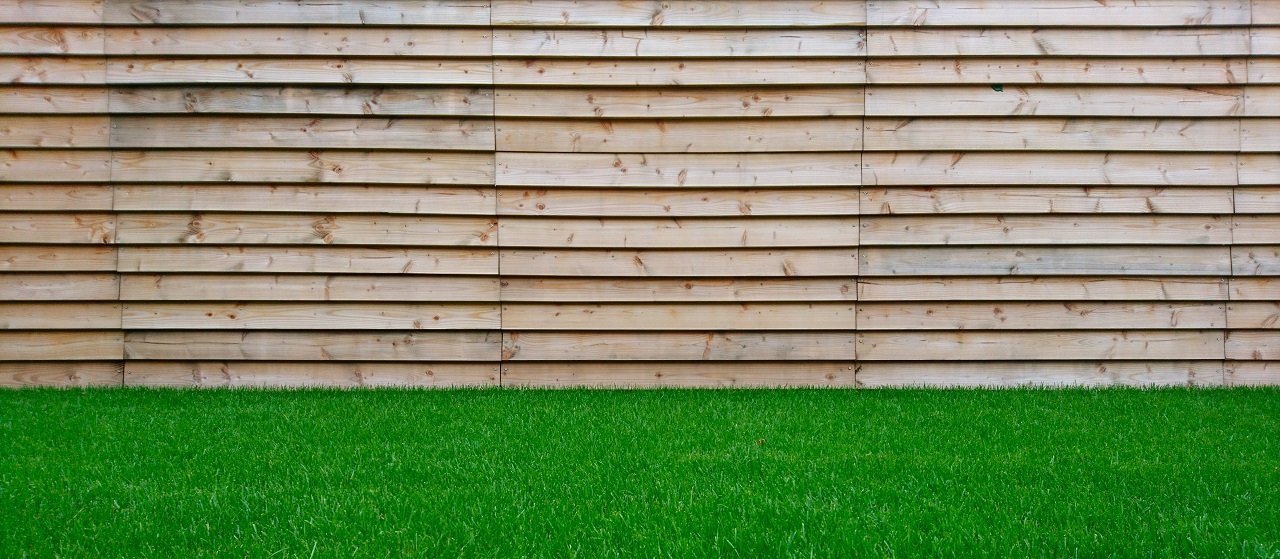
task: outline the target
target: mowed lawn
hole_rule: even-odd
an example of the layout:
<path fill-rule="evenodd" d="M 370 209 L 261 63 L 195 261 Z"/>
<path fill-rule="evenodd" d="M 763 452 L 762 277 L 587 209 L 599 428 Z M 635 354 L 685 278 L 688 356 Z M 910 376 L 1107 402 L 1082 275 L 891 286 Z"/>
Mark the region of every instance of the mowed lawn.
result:
<path fill-rule="evenodd" d="M 0 391 L 0 557 L 306 557 L 919 556 L 1280 556 L 1280 390 L 954 390 L 530 391 L 526 390 L 194 391 L 100 389 Z"/>

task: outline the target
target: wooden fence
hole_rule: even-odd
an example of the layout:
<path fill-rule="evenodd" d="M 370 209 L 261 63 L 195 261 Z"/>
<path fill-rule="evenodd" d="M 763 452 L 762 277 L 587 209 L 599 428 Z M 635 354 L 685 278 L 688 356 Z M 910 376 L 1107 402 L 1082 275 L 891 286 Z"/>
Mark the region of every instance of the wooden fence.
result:
<path fill-rule="evenodd" d="M 628 386 L 1142 384 L 1280 384 L 1280 1 L 1274 0 L 519 0 L 0 0 L 0 155 L 0 385 L 624 385 Z"/>

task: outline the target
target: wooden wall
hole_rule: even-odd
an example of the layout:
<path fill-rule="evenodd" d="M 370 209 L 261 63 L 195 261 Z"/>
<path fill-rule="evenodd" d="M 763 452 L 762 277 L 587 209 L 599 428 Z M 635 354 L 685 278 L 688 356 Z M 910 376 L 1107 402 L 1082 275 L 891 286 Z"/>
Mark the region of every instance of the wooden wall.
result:
<path fill-rule="evenodd" d="M 364 386 L 395 385 L 628 386 L 1142 384 L 1280 384 L 1280 2 L 1272 0 L 816 0 L 652 1 L 592 0 L 0 0 L 0 199 L 0 385 Z"/>

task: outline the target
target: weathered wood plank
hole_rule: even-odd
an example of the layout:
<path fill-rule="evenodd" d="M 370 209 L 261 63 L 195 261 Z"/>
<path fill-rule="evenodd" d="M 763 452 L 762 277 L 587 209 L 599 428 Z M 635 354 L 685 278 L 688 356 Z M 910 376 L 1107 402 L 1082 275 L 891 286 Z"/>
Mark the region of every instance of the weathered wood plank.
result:
<path fill-rule="evenodd" d="M 167 213 L 147 213 L 143 214 L 120 214 L 116 243 L 124 244 L 283 244 L 457 246 L 496 246 L 497 219 L 485 217 L 398 216 L 218 213 L 173 214 Z M 0 240 L 3 240 L 4 225 L 0 225 Z"/>
<path fill-rule="evenodd" d="M 112 211 L 113 188 L 105 185 L 68 184 L 0 184 L 0 206 L 9 211 Z"/>
<path fill-rule="evenodd" d="M 39 245 L 0 245 L 0 271 L 7 272 L 73 272 L 114 271 L 116 267 L 116 247 L 103 245 L 67 245 L 61 246 Z"/>
<path fill-rule="evenodd" d="M 497 185 L 504 186 L 654 187 L 738 187 L 791 186 L 853 186 L 858 184 L 861 157 L 860 153 L 713 154 L 551 154 L 499 152 L 497 156 Z"/>
<path fill-rule="evenodd" d="M 493 61 L 492 83 L 496 85 L 571 86 L 683 86 L 736 85 L 741 86 L 862 84 L 868 80 L 863 61 L 825 58 L 785 59 L 585 59 L 545 58 L 506 58 Z M 1238 75 L 1244 76 L 1242 64 Z"/>
<path fill-rule="evenodd" d="M 101 386 L 121 386 L 123 382 L 123 364 L 119 361 L 105 361 L 101 362 L 30 362 L 0 363 L 0 387 L 15 388 L 40 387 L 83 388 Z"/>
<path fill-rule="evenodd" d="M 61 244 L 109 244 L 114 242 L 117 228 L 114 213 L 78 213 L 74 214 L 54 213 L 38 213 L 0 212 L 0 243 Z"/>
<path fill-rule="evenodd" d="M 500 327 L 499 310 L 496 305 L 483 303 L 350 303 L 328 302 L 319 304 L 308 302 L 300 303 L 244 302 L 231 303 L 205 302 L 197 303 L 134 302 L 124 305 L 122 324 L 125 329 L 279 329 L 306 330 L 361 329 L 393 330 L 450 329 L 496 329 Z"/>
<path fill-rule="evenodd" d="M 1273 214 L 1269 215 L 1236 215 L 1233 219 L 1233 242 L 1241 244 L 1269 244 L 1280 243 L 1280 215 Z M 1280 208 L 1272 208 L 1271 212 L 1280 212 Z"/>
<path fill-rule="evenodd" d="M 1238 245 L 1231 247 L 1231 257 L 1232 261 L 1231 274 L 1238 276 L 1280 276 L 1280 246 L 1256 246 Z"/>
<path fill-rule="evenodd" d="M 252 148 L 381 149 L 416 149 L 484 151 L 494 149 L 494 130 L 492 121 L 473 119 L 258 117 L 242 118 L 225 116 L 197 117 L 190 116 L 158 117 L 119 116 L 112 118 L 110 140 L 114 148 L 182 148 L 197 149 L 217 145 Z"/>
<path fill-rule="evenodd" d="M 1280 176 L 1280 153 L 1250 153 L 1238 155 L 1238 185 L 1275 185 L 1277 181 L 1275 177 Z"/>
<path fill-rule="evenodd" d="M 931 215 L 927 216 L 863 216 L 860 221 L 859 242 L 866 246 L 887 245 L 1064 245 L 1228 245 L 1232 243 L 1232 225 L 1229 219 L 1216 215 L 1170 215 L 1148 216 L 1112 215 L 983 216 L 953 215 Z M 122 220 L 121 235 L 125 232 Z"/>
<path fill-rule="evenodd" d="M 867 37 L 867 53 L 874 57 L 993 56 L 1024 56 L 1041 58 L 1067 56 L 1112 57 L 1156 56 L 1160 57 L 1245 56 L 1250 55 L 1250 34 L 1246 28 L 1178 27 L 1155 29 L 1040 28 L 994 28 L 985 26 L 972 28 L 895 28 L 870 30 Z"/>
<path fill-rule="evenodd" d="M 863 302 L 857 306 L 857 327 L 859 331 L 890 330 L 1061 330 L 1084 329 L 1204 329 L 1223 328 L 1227 321 L 1225 304 L 1189 303 L 1125 303 L 1103 302 L 1029 303 L 1003 301 L 981 303 L 967 302 L 933 303 Z"/>
<path fill-rule="evenodd" d="M 1246 85 L 1244 89 L 1245 93 L 1245 100 L 1243 116 L 1257 117 L 1280 116 L 1280 85 Z"/>
<path fill-rule="evenodd" d="M 491 34 L 488 29 L 461 27 L 397 27 L 393 28 L 308 26 L 304 27 L 142 27 L 108 28 L 106 32 L 106 51 L 107 55 L 175 57 L 182 56 L 224 56 L 245 57 L 268 56 L 327 56 L 438 57 L 491 57 Z M 260 11 L 262 7 L 251 7 L 246 11 Z"/>
<path fill-rule="evenodd" d="M 105 20 L 107 24 L 206 25 L 343 25 L 366 26 L 382 25 L 397 26 L 488 26 L 490 13 L 488 0 L 412 0 L 393 2 L 378 0 L 346 0 L 339 2 L 320 0 L 202 0 L 198 2 L 174 2 L 163 0 L 111 0 L 105 11 Z"/>
<path fill-rule="evenodd" d="M 21 114 L 25 113 L 66 115 L 81 114 L 98 114 L 107 112 L 107 93 L 105 88 L 100 86 L 78 87 L 72 86 L 14 85 L 0 88 L 0 113 Z"/>
<path fill-rule="evenodd" d="M 856 246 L 858 242 L 858 219 L 846 217 L 813 217 L 779 218 L 758 217 L 676 218 L 553 218 L 512 216 L 503 218 L 499 223 L 499 236 L 504 247 L 611 248 L 714 248 L 737 247 L 797 247 Z"/>
<path fill-rule="evenodd" d="M 1280 83 L 1280 57 L 1252 57 L 1248 60 L 1247 69 L 1247 73 L 1250 83 L 1263 84 L 1275 84 Z"/>
<path fill-rule="evenodd" d="M 230 300 L 239 301 L 416 301 L 456 302 L 495 301 L 499 300 L 499 283 L 496 277 L 398 275 L 278 275 L 266 276 L 255 274 L 127 274 L 120 277 L 119 298 L 125 301 L 163 300 L 168 301 Z"/>
<path fill-rule="evenodd" d="M 1130 2 L 1100 2 L 1092 0 L 1039 0 L 1030 3 L 1016 0 L 872 0 L 867 5 L 867 21 L 871 26 L 1076 26 L 1087 27 L 1110 26 L 1237 26 L 1250 24 L 1250 7 L 1247 0 L 1146 0 Z"/>
<path fill-rule="evenodd" d="M 919 363 L 869 362 L 860 364 L 857 369 L 857 386 L 865 388 L 902 387 L 913 386 L 930 387 L 1090 386 L 1219 386 L 1223 384 L 1224 373 L 1221 361 L 1138 361 L 1042 362 L 977 362 Z"/>
<path fill-rule="evenodd" d="M 1280 55 L 1280 28 L 1274 27 L 1253 27 L 1249 29 L 1251 51 L 1249 52 L 1255 56 L 1273 56 Z"/>
<path fill-rule="evenodd" d="M 955 150 L 978 151 L 1167 151 L 1189 152 L 1206 151 L 1239 151 L 1243 143 L 1260 146 L 1265 143 L 1267 124 L 1278 125 L 1264 121 L 1247 121 L 1244 135 L 1238 119 L 1187 119 L 1031 118 L 1019 117 L 971 119 L 941 118 L 870 118 L 866 120 L 863 143 L 869 151 Z"/>
<path fill-rule="evenodd" d="M 499 371 L 496 363 L 301 363 L 279 362 L 164 362 L 130 361 L 125 363 L 124 382 L 125 386 L 154 386 L 204 388 L 274 387 L 281 388 L 315 387 L 338 388 L 364 388 L 398 386 L 421 387 L 497 386 Z"/>
<path fill-rule="evenodd" d="M 17 25 L 55 24 L 66 25 L 98 25 L 103 22 L 104 0 L 2 0 L 0 4 L 0 21 Z"/>
<path fill-rule="evenodd" d="M 413 58 L 191 58 L 139 57 L 115 57 L 107 60 L 105 67 L 105 82 L 113 85 L 136 84 L 298 84 L 311 83 L 336 84 L 491 85 L 494 77 L 489 59 Z M 8 73 L 4 61 L 0 58 L 0 79 Z M 69 83 L 89 83 L 86 78 Z M 103 70 L 100 60 L 97 67 L 100 74 Z M 72 74 L 63 80 L 75 79 Z"/>
<path fill-rule="evenodd" d="M 624 325 L 630 331 L 653 330 L 679 331 L 692 330 L 853 330 L 856 309 L 850 302 L 754 303 L 686 303 L 677 305 L 644 303 L 519 303 L 502 305 L 502 327 L 504 331 L 521 330 L 570 330 L 613 331 Z"/>
<path fill-rule="evenodd" d="M 650 120 L 517 120 L 504 118 L 497 121 L 497 149 L 504 151 L 529 152 L 579 152 L 596 153 L 633 152 L 656 153 L 733 153 L 756 152 L 844 151 L 858 151 L 862 144 L 861 118 L 792 119 L 782 118 L 739 120 L 712 119 Z"/>
<path fill-rule="evenodd" d="M 110 177 L 111 152 L 103 150 L 21 149 L 23 150 L 0 150 L 0 182 L 106 182 Z"/>
<path fill-rule="evenodd" d="M 676 118 L 695 116 L 704 118 L 727 117 L 771 117 L 856 116 L 863 113 L 863 96 L 861 87 L 792 86 L 788 87 L 726 87 L 704 88 L 682 86 L 678 88 L 665 87 L 649 88 L 504 88 L 495 94 L 496 115 L 501 117 Z"/>
<path fill-rule="evenodd" d="M 1274 152 L 1280 149 L 1280 119 L 1274 118 L 1255 118 L 1253 119 L 1242 119 L 1240 133 L 1240 150 L 1246 152 Z"/>
<path fill-rule="evenodd" d="M 1227 361 L 1226 384 L 1233 387 L 1246 386 L 1280 386 L 1280 362 L 1271 361 L 1267 362 L 1233 361 Z"/>
<path fill-rule="evenodd" d="M 0 346 L 6 350 L 0 353 L 0 361 L 74 361 L 119 360 L 123 355 L 123 331 L 42 331 L 28 332 L 0 331 Z"/>
<path fill-rule="evenodd" d="M 1068 152 L 1042 154 L 1021 152 L 961 152 L 891 153 L 870 152 L 863 154 L 863 183 L 869 185 L 950 185 L 954 184 L 1001 185 L 1122 185 L 1145 186 L 1177 185 L 1198 186 L 1214 185 L 1231 186 L 1236 184 L 1236 156 L 1232 154 L 1165 153 L 1155 154 L 1131 153 L 1090 153 Z"/>
<path fill-rule="evenodd" d="M 106 64 L 102 58 L 38 56 L 28 57 L 0 56 L 0 83 L 13 84 L 48 84 L 55 85 L 106 84 Z"/>
<path fill-rule="evenodd" d="M 731 2 L 699 0 L 649 1 L 511 0 L 494 0 L 491 19 L 495 26 L 577 27 L 777 27 L 781 21 L 790 27 L 858 26 L 866 23 L 866 9 L 863 2 L 850 0 L 783 2 L 768 0 L 739 0 Z"/>
<path fill-rule="evenodd" d="M 1234 189 L 1235 207 L 1235 212 L 1241 214 L 1273 214 L 1280 213 L 1280 185 L 1270 187 L 1239 187 Z"/>
<path fill-rule="evenodd" d="M 808 189 L 794 187 L 783 189 L 642 190 L 638 189 L 499 189 L 497 193 L 497 215 L 649 217 L 664 216 L 680 217 L 793 216 L 856 215 L 859 210 L 858 192 L 847 188 Z M 1226 196 L 1229 214 L 1230 192 Z"/>
<path fill-rule="evenodd" d="M 861 361 L 982 361 L 1109 360 L 1114 359 L 1181 360 L 1224 359 L 1223 331 L 1169 330 L 1144 331 L 1120 331 L 1021 332 L 1017 331 L 929 332 L 857 332 L 857 358 Z"/>
<path fill-rule="evenodd" d="M 1245 83 L 1247 77 L 1253 82 L 1255 59 L 1231 58 L 977 58 L 871 59 L 866 63 L 865 82 L 871 84 L 1106 84 L 1215 85 Z"/>
<path fill-rule="evenodd" d="M 119 329 L 121 325 L 121 305 L 113 302 L 41 302 L 37 303 L 21 302 L 0 303 L 0 330 L 57 330 L 80 329 Z"/>
<path fill-rule="evenodd" d="M 773 360 L 777 361 L 852 360 L 854 351 L 853 339 L 848 332 L 735 332 L 731 333 L 701 332 L 676 333 L 672 332 L 507 332 L 503 333 L 503 361 L 730 361 Z"/>
<path fill-rule="evenodd" d="M 119 271 L 128 272 L 320 273 L 396 274 L 426 274 L 495 275 L 498 271 L 498 251 L 486 249 L 428 249 L 329 247 L 219 247 L 197 246 L 126 247 L 119 247 Z"/>
<path fill-rule="evenodd" d="M 1257 25 L 1280 25 L 1280 5 L 1275 4 L 1272 0 L 1252 0 L 1251 8 L 1252 16 L 1252 24 Z"/>
<path fill-rule="evenodd" d="M 250 115 L 255 114 L 281 115 L 290 114 L 325 115 L 434 116 L 491 116 L 495 107 L 491 88 L 434 86 L 367 87 L 351 86 L 240 86 L 130 86 L 116 87 L 109 90 L 112 113 L 181 113 Z M 4 106 L 4 95 L 0 93 L 0 107 Z"/>
<path fill-rule="evenodd" d="M 792 27 L 776 29 L 719 29 L 700 27 L 675 30 L 667 29 L 555 29 L 497 30 L 493 38 L 493 55 L 501 57 L 563 57 L 666 58 L 799 57 L 858 57 L 866 54 L 866 33 L 859 29 L 799 29 Z M 1246 48 L 1249 38 L 1241 32 Z"/>
<path fill-rule="evenodd" d="M 88 273 L 73 274 L 61 273 L 0 273 L 0 300 L 25 301 L 71 301 L 94 300 L 116 300 L 120 292 L 120 278 L 114 274 Z"/>
<path fill-rule="evenodd" d="M 857 300 L 870 302 L 921 301 L 1121 301 L 1127 300 L 1212 301 L 1224 301 L 1229 298 L 1226 278 L 1125 277 L 1121 278 L 1034 277 L 1002 277 L 953 278 L 905 278 L 884 277 L 859 279 L 857 283 Z"/>
<path fill-rule="evenodd" d="M 921 85 L 873 85 L 866 88 L 866 115 L 888 116 L 1047 116 L 1148 117 L 1193 117 L 1198 118 L 1239 116 L 1246 105 L 1246 96 L 1255 89 L 1251 86 L 1205 86 L 1187 87 L 1150 85 L 1142 87 L 1098 85 L 1003 85 L 998 92 L 989 85 L 951 85 L 944 87 Z"/>
<path fill-rule="evenodd" d="M 1233 302 L 1227 306 L 1227 327 L 1233 329 L 1273 329 L 1280 328 L 1280 302 L 1269 301 L 1271 302 Z"/>
<path fill-rule="evenodd" d="M 494 215 L 495 194 L 492 187 L 326 185 L 198 184 L 127 184 L 114 186 L 114 203 L 117 211 L 232 211 L 251 212 L 269 208 L 274 212 L 431 214 L 446 215 Z M 4 189 L 0 186 L 0 200 L 4 199 Z"/>
<path fill-rule="evenodd" d="M 1243 330 L 1227 331 L 1226 348 L 1226 359 L 1252 360 L 1256 361 L 1269 360 L 1280 360 L 1280 331 L 1270 330 L 1253 331 Z"/>
<path fill-rule="evenodd" d="M 1249 300 L 1271 301 L 1280 300 L 1280 278 L 1252 277 L 1234 277 L 1229 279 L 1231 299 L 1236 301 Z"/>
<path fill-rule="evenodd" d="M 0 56 L 57 55 L 103 55 L 104 30 L 100 28 L 63 26 L 55 27 L 11 27 L 7 25 L 14 23 L 7 19 L 0 18 L 5 25 L 0 27 Z"/>
<path fill-rule="evenodd" d="M 854 387 L 854 371 L 851 365 L 841 362 L 734 362 L 730 363 L 676 362 L 605 363 L 593 362 L 510 362 L 502 364 L 502 386 L 550 388 L 557 387 L 615 387 L 638 388 L 674 387 L 693 388 L 769 387 Z"/>
<path fill-rule="evenodd" d="M 1232 189 L 1219 187 L 1048 187 L 1008 186 L 1004 187 L 961 186 L 957 187 L 915 187 L 859 188 L 859 208 L 865 214 L 988 214 L 995 210 L 1008 214 L 1233 214 Z M 1238 209 L 1242 198 L 1237 190 L 1235 204 Z"/>
<path fill-rule="evenodd" d="M 568 251 L 526 250 L 501 250 L 503 275 L 522 276 L 684 277 L 741 277 L 852 276 L 858 274 L 857 251 L 852 249 L 818 249 L 709 251 L 689 250 L 592 250 L 581 249 Z"/>
<path fill-rule="evenodd" d="M 126 358 L 134 360 L 307 361 L 498 361 L 501 350 L 501 335 L 495 331 L 420 331 L 386 332 L 195 331 L 160 331 L 135 331 L 127 333 L 124 344 Z"/>
<path fill-rule="evenodd" d="M 685 302 L 692 303 L 790 301 L 853 301 L 856 297 L 853 280 L 842 278 L 797 278 L 756 280 L 740 279 L 590 279 L 568 278 L 521 278 L 503 277 L 500 298 L 505 302 L 583 302 Z"/>
<path fill-rule="evenodd" d="M 191 181 L 260 183 L 264 182 L 389 183 L 493 185 L 493 153 L 457 152 L 329 151 L 259 151 L 247 150 L 205 151 L 140 151 L 116 150 L 111 153 L 111 175 L 114 180 L 124 182 L 172 182 Z M 0 170 L 8 162 L 0 158 Z"/>
<path fill-rule="evenodd" d="M 1051 275 L 1078 276 L 1105 275 L 1155 275 L 1222 276 L 1230 275 L 1231 263 L 1228 247 L 1177 247 L 1157 246 L 1138 249 L 1131 247 L 986 247 L 960 248 L 934 247 L 861 248 L 859 274 L 865 276 L 911 275 L 916 276 L 984 275 L 992 276 Z"/>

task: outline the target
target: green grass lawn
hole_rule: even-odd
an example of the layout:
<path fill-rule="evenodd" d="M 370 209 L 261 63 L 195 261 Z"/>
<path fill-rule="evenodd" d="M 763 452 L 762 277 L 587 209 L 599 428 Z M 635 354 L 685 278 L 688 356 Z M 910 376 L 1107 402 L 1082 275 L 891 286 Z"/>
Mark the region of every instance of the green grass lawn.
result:
<path fill-rule="evenodd" d="M 510 390 L 410 391 L 176 391 L 107 389 L 0 391 L 0 557 L 104 557 L 733 556 L 1280 556 L 1280 391 L 1271 390 L 727 391 L 534 391 Z"/>

